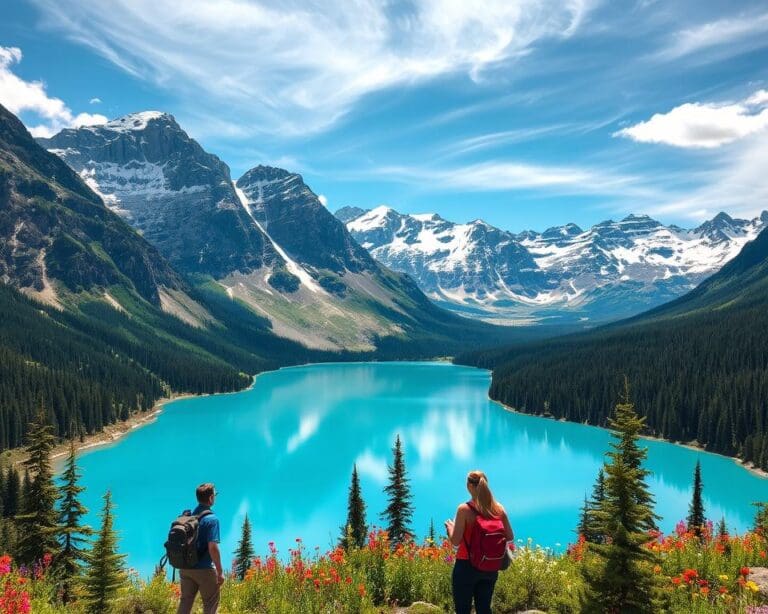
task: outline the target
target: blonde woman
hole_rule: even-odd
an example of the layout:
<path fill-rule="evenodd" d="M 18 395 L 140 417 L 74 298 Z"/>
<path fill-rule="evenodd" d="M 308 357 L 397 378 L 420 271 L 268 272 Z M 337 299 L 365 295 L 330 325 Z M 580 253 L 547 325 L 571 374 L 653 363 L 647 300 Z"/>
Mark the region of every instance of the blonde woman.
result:
<path fill-rule="evenodd" d="M 452 586 L 454 603 L 457 614 L 470 614 L 473 600 L 476 614 L 491 614 L 491 601 L 501 562 L 506 555 L 507 542 L 513 541 L 513 532 L 505 510 L 493 497 L 485 473 L 475 470 L 468 473 L 466 486 L 471 497 L 470 501 L 460 504 L 457 510 L 455 520 L 446 520 L 445 525 L 448 537 L 453 545 L 458 547 L 452 575 Z"/>

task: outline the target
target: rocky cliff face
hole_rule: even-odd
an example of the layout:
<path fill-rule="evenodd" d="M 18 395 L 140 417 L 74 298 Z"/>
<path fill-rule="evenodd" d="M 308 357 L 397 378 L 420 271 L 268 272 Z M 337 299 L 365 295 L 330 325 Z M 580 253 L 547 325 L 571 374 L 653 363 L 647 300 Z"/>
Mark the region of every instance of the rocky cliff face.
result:
<path fill-rule="evenodd" d="M 490 226 L 479 220 L 465 224 L 454 224 L 435 215 L 403 215 L 385 206 L 361 213 L 349 207 L 340 212 L 351 233 L 378 260 L 394 269 L 410 274 L 425 292 L 444 306 L 462 311 L 470 310 L 484 317 L 499 318 L 611 320 L 629 316 L 681 296 L 734 257 L 768 222 L 768 212 L 753 220 L 736 220 L 722 213 L 694 230 L 665 226 L 647 216 L 631 215 L 618 222 L 605 221 L 585 231 L 573 224 L 550 228 L 543 232 L 527 231 L 516 235 Z"/>
<path fill-rule="evenodd" d="M 332 350 L 373 350 L 381 346 L 414 341 L 430 343 L 439 337 L 452 343 L 463 335 L 487 335 L 490 330 L 435 308 L 411 280 L 380 265 L 352 237 L 344 225 L 327 210 L 299 175 L 279 168 L 256 166 L 233 184 L 227 166 L 189 137 L 170 115 L 146 111 L 120 118 L 101 126 L 66 130 L 41 143 L 63 158 L 90 185 L 101 193 L 108 207 L 120 214 L 183 273 L 203 274 L 194 277 L 194 283 L 207 284 L 211 279 L 232 299 L 238 299 L 259 316 L 268 319 L 274 333 L 314 348 Z M 202 291 L 211 291 L 209 284 Z"/>
<path fill-rule="evenodd" d="M 171 115 L 150 111 L 125 116 L 103 125 L 64 130 L 50 139 L 39 139 L 40 144 L 64 159 L 94 191 L 99 193 L 108 207 L 125 218 L 181 272 L 208 274 L 219 278 L 234 271 L 249 272 L 271 264 L 279 259 L 269 243 L 243 210 L 234 191 L 228 167 L 217 157 L 207 152 L 184 132 Z"/>
<path fill-rule="evenodd" d="M 376 265 L 370 255 L 351 236 L 343 224 L 333 216 L 304 182 L 301 176 L 283 169 L 260 165 L 249 170 L 235 184 L 245 195 L 252 214 L 270 236 L 277 243 L 296 260 L 307 266 L 339 273 L 346 271 L 357 272 L 374 270 Z"/>
<path fill-rule="evenodd" d="M 18 119 L 0 105 L 0 280 L 48 303 L 60 304 L 62 293 L 100 292 L 117 284 L 159 306 L 165 293 L 183 290 L 185 284 L 156 251 L 117 216 L 106 208 L 99 197 L 60 159 L 42 149 L 32 138 Z"/>

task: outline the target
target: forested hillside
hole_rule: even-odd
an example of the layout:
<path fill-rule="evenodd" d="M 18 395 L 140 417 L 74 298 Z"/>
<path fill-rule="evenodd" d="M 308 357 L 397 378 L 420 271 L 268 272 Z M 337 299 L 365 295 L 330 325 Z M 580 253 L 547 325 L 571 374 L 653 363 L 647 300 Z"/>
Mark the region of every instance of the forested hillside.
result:
<path fill-rule="evenodd" d="M 764 232 L 730 263 L 686 297 L 631 320 L 590 332 L 539 343 L 520 344 L 502 349 L 461 356 L 456 361 L 494 369 L 490 397 L 526 413 L 546 413 L 571 420 L 604 426 L 626 375 L 629 379 L 632 395 L 640 412 L 648 417 L 649 432 L 676 441 L 695 441 L 712 451 L 738 456 L 768 470 L 768 233 Z"/>

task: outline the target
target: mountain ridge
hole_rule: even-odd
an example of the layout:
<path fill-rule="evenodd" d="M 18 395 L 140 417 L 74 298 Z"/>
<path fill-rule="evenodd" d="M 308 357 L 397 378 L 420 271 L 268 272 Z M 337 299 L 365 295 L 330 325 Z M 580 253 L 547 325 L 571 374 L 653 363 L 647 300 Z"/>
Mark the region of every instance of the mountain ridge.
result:
<path fill-rule="evenodd" d="M 515 318 L 537 323 L 555 319 L 597 323 L 629 317 L 683 295 L 736 255 L 743 245 L 768 224 L 768 211 L 751 220 L 737 220 L 723 213 L 693 229 L 666 226 L 646 215 L 631 214 L 618 221 L 606 220 L 585 230 L 572 223 L 551 227 L 542 232 L 529 230 L 518 233 L 501 230 L 479 220 L 462 224 L 450 222 L 433 214 L 401 214 L 387 206 L 367 210 L 347 206 L 337 212 L 355 237 L 373 256 L 388 266 L 412 275 L 427 294 L 442 306 L 461 312 L 471 312 L 490 321 Z"/>

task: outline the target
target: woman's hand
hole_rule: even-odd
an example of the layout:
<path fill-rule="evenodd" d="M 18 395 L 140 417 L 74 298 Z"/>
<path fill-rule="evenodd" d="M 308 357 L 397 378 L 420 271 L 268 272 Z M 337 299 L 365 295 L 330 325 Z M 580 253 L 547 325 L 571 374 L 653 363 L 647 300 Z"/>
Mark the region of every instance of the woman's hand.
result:
<path fill-rule="evenodd" d="M 450 539 L 452 537 L 454 526 L 454 521 L 450 519 L 449 519 L 444 522 L 445 526 L 447 535 Z"/>

